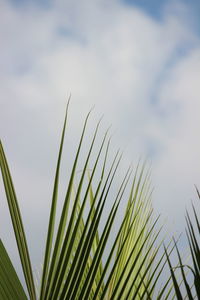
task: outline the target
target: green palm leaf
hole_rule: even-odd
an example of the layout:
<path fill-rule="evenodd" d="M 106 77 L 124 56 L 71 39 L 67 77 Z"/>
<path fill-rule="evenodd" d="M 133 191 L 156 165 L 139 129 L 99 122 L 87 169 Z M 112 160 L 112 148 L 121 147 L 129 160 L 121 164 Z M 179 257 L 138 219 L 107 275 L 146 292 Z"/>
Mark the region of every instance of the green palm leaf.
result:
<path fill-rule="evenodd" d="M 114 299 L 151 299 L 166 262 L 160 248 L 162 241 L 158 239 L 162 228 L 158 224 L 158 218 L 154 217 L 151 199 L 150 171 L 146 171 L 145 165 L 138 164 L 131 184 L 132 171 L 130 167 L 127 171 L 114 196 L 111 191 L 122 157 L 118 149 L 112 160 L 108 159 L 111 140 L 107 138 L 108 130 L 102 138 L 96 153 L 94 152 L 100 121 L 94 130 L 79 181 L 75 183 L 76 174 L 80 160 L 83 142 L 90 113 L 86 117 L 68 183 L 66 187 L 66 192 L 57 232 L 54 236 L 54 226 L 56 218 L 56 212 L 59 184 L 59 177 L 67 120 L 69 102 L 68 101 L 64 122 L 59 151 L 55 176 L 46 243 L 40 293 L 39 300 L 86 300 L 91 299 L 95 300 Z M 10 174 L 2 145 L 0 145 L 0 160 L 2 174 L 12 221 L 28 291 L 31 300 L 36 300 L 34 283 L 25 235 L 19 209 Z M 13 289 L 8 292 L 4 274 L 5 262 L 0 264 L 0 292 L 4 299 L 10 299 L 7 294 L 16 292 L 15 300 L 27 299 L 16 274 L 7 259 L 8 269 L 12 271 L 11 275 L 15 278 L 12 282 Z M 115 229 L 116 219 L 125 202 L 128 188 L 130 188 L 124 215 L 119 225 L 119 230 Z M 3 246 L 0 243 L 0 252 L 2 259 L 8 257 Z M 112 201 L 110 210 L 105 214 L 106 205 L 107 201 Z M 109 242 L 112 234 L 113 244 Z M 194 238 L 191 245 L 196 243 Z M 189 233 L 193 231 L 191 227 Z"/>
<path fill-rule="evenodd" d="M 192 264 L 189 265 L 184 263 L 181 257 L 181 255 L 176 242 L 174 241 L 179 262 L 178 268 L 180 268 L 181 272 L 181 277 L 182 279 L 181 284 L 183 281 L 186 292 L 186 297 L 189 299 L 194 299 L 194 297 L 200 298 L 200 247 L 199 240 L 200 228 L 199 224 L 200 222 L 198 217 L 197 210 L 192 203 L 193 212 L 194 216 L 194 221 L 191 217 L 186 210 L 186 220 L 187 226 L 186 233 L 188 241 L 191 256 L 192 260 Z M 166 250 L 165 251 L 170 269 L 171 274 L 174 288 L 177 299 L 184 299 L 183 294 L 181 291 L 180 286 L 176 278 L 175 271 L 176 268 L 173 268 Z M 192 272 L 194 279 L 194 284 L 191 283 L 185 271 L 186 267 Z M 197 294 L 193 296 L 192 291 L 194 285 Z M 200 195 L 198 190 L 196 187 L 198 197 L 200 201 Z"/>
<path fill-rule="evenodd" d="M 6 250 L 1 240 L 0 241 L 0 291 L 0 299 L 6 299 L 10 300 L 17 299 L 25 300 L 28 298 L 27 297 L 22 286 L 15 270 L 10 259 Z"/>
<path fill-rule="evenodd" d="M 36 300 L 36 295 L 31 264 L 29 254 L 26 238 L 23 225 L 20 211 L 14 187 L 6 158 L 3 147 L 0 141 L 0 165 L 6 194 L 11 218 L 15 235 L 19 253 L 23 270 L 24 275 L 27 287 L 31 300 Z"/>
<path fill-rule="evenodd" d="M 57 164 L 54 186 L 52 199 L 51 210 L 50 214 L 48 232 L 47 237 L 45 254 L 43 268 L 43 272 L 41 284 L 40 298 L 43 299 L 46 286 L 46 283 L 49 266 L 51 253 L 53 236 L 54 232 L 55 218 L 56 213 L 57 197 L 58 193 L 59 175 L 61 160 L 62 153 L 64 141 L 66 126 L 67 120 L 67 116 L 69 104 L 70 99 L 69 98 L 67 105 L 67 107 L 64 122 L 63 130 L 61 140 L 60 147 Z"/>

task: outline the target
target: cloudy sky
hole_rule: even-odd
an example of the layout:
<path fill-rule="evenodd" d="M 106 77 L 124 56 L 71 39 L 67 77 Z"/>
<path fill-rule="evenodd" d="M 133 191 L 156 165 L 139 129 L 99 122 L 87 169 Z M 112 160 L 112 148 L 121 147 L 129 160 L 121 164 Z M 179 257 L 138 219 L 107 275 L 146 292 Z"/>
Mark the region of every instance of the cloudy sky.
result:
<path fill-rule="evenodd" d="M 200 0 L 183 1 L 133 0 L 60 0 L 56 1 L 44 0 L 0 0 L 0 133 L 9 161 L 21 207 L 33 259 L 37 267 L 41 259 L 41 251 L 47 224 L 56 157 L 66 101 L 71 92 L 72 96 L 70 111 L 68 147 L 65 152 L 70 156 L 86 114 L 93 105 L 95 106 L 90 122 L 90 128 L 94 127 L 95 121 L 104 113 L 103 127 L 111 124 L 114 135 L 113 147 L 124 149 L 124 161 L 136 165 L 139 157 L 147 158 L 152 167 L 152 184 L 154 188 L 153 201 L 157 212 L 162 214 L 163 218 L 168 218 L 168 224 L 175 226 L 180 231 L 184 229 L 184 218 L 185 208 L 190 206 L 190 201 L 196 198 L 194 184 L 200 187 L 200 150 L 199 127 L 200 97 Z M 1 189 L 0 217 L 1 221 L 0 232 L 15 261 L 15 244 L 11 238 L 11 229 L 2 182 Z"/>

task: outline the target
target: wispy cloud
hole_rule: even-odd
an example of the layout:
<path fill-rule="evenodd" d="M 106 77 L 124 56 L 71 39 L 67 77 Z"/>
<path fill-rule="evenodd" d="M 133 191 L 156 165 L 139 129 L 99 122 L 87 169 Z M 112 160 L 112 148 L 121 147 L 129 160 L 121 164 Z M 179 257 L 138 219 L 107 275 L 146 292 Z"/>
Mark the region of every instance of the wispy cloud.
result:
<path fill-rule="evenodd" d="M 71 121 L 74 125 L 68 140 L 72 141 L 73 133 L 76 137 L 86 112 L 95 104 L 95 116 L 105 113 L 105 122 L 117 129 L 118 146 L 126 147 L 125 159 L 136 162 L 140 154 L 152 160 L 155 191 L 154 196 L 155 204 L 159 211 L 180 223 L 183 219 L 184 207 L 193 195 L 193 183 L 198 184 L 200 172 L 199 163 L 200 143 L 198 137 L 200 102 L 200 86 L 198 82 L 200 75 L 200 38 L 193 23 L 191 10 L 180 2 L 167 2 L 159 19 L 155 18 L 137 7 L 128 5 L 120 1 L 59 1 L 41 6 L 35 2 L 17 3 L 1 0 L 0 25 L 1 53 L 0 57 L 1 133 L 12 167 L 23 211 L 28 228 L 38 234 L 39 241 L 44 234 L 47 219 L 54 163 L 57 149 L 58 135 L 61 125 L 67 95 L 72 92 Z M 37 213 L 35 202 L 40 205 L 41 222 L 34 217 Z M 32 254 L 40 261 L 39 246 Z M 6 213 L 1 218 L 6 222 Z"/>

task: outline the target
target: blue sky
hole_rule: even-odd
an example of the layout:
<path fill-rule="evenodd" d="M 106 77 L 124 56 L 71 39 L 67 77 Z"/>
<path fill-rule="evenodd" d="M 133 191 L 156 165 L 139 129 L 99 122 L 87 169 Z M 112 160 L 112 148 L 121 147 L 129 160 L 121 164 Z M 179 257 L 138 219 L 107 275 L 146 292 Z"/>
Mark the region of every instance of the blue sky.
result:
<path fill-rule="evenodd" d="M 161 17 L 162 15 L 162 10 L 163 8 L 167 2 L 166 0 L 164 1 L 154 0 L 150 1 L 146 0 L 122 0 L 126 3 L 131 6 L 137 6 L 142 9 L 146 11 L 147 13 L 152 15 L 154 17 Z M 193 11 L 192 12 L 199 15 L 200 3 L 198 0 L 190 0 L 192 1 L 181 0 L 180 3 L 187 5 L 189 4 L 189 9 Z"/>
<path fill-rule="evenodd" d="M 169 1 L 165 0 L 161 1 L 157 0 L 147 1 L 149 0 L 121 0 L 121 2 L 131 7 L 137 7 L 153 17 L 153 18 L 162 19 L 163 11 L 163 9 Z M 187 9 L 191 10 L 192 16 L 193 14 L 193 18 L 192 22 L 196 23 L 196 30 L 200 31 L 199 30 L 200 23 L 199 19 L 200 15 L 200 1 L 198 0 L 193 0 L 189 1 L 183 0 L 181 0 L 178 2 L 184 5 L 187 5 Z M 10 0 L 13 4 L 23 6 L 28 3 L 35 3 L 40 6 L 47 8 L 52 6 L 53 1 L 47 0 Z M 176 2 L 178 1 L 173 1 Z"/>
<path fill-rule="evenodd" d="M 1 137 L 8 155 L 21 204 L 30 242 L 32 243 L 31 232 L 38 236 L 39 241 L 43 240 L 47 223 L 48 211 L 51 195 L 51 186 L 57 151 L 57 145 L 67 96 L 72 93 L 69 142 L 73 149 L 85 115 L 95 103 L 95 109 L 92 117 L 91 124 L 104 113 L 104 128 L 112 124 L 114 135 L 113 147 L 120 147 L 125 150 L 124 159 L 124 170 L 130 161 L 136 166 L 139 157 L 147 158 L 152 166 L 152 183 L 155 188 L 153 199 L 157 212 L 162 214 L 163 218 L 167 218 L 171 232 L 175 226 L 179 231 L 184 228 L 184 209 L 190 205 L 190 200 L 195 198 L 194 184 L 199 185 L 200 171 L 199 157 L 200 149 L 199 135 L 200 87 L 199 83 L 200 73 L 200 58 L 199 1 L 156 1 L 86 0 L 77 2 L 73 0 L 43 1 L 13 1 L 0 0 L 1 7 L 0 16 L 0 37 L 1 41 L 0 68 L 1 85 L 0 90 L 0 119 Z M 11 230 L 4 198 L 3 208 L 0 212 L 0 218 L 3 224 L 0 228 L 0 234 L 14 252 L 14 245 L 7 237 Z M 41 261 L 42 243 L 32 253 L 37 266 Z M 40 206 L 40 216 L 37 208 L 36 203 Z M 73 151 L 68 154 L 73 158 Z"/>
<path fill-rule="evenodd" d="M 153 17 L 153 18 L 162 19 L 163 11 L 163 9 L 169 1 L 165 0 L 161 1 L 157 0 L 147 1 L 149 0 L 121 0 L 121 2 L 131 7 L 137 7 Z M 192 22 L 196 23 L 196 30 L 200 31 L 199 30 L 200 23 L 199 19 L 200 15 L 200 1 L 198 0 L 192 0 L 188 2 L 189 1 L 183 0 L 181 0 L 178 2 L 184 5 L 187 5 L 187 9 L 191 10 L 192 16 L 193 14 L 193 18 Z M 49 0 L 10 0 L 14 5 L 18 6 L 23 6 L 28 3 L 34 3 L 38 5 L 46 8 L 51 7 L 53 2 Z M 176 2 L 178 1 L 173 1 Z"/>

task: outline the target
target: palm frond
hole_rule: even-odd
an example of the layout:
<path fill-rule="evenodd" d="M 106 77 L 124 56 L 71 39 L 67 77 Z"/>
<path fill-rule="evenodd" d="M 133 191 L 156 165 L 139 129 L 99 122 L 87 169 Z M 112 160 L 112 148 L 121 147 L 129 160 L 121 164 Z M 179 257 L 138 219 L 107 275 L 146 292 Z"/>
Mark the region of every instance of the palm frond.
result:
<path fill-rule="evenodd" d="M 194 297 L 200 298 L 200 239 L 199 241 L 200 228 L 199 224 L 200 222 L 198 217 L 197 210 L 192 203 L 192 205 L 194 220 L 189 214 L 186 210 L 186 221 L 187 225 L 186 232 L 188 242 L 191 256 L 193 262 L 189 265 L 183 262 L 181 255 L 176 242 L 174 241 L 179 262 L 178 268 L 181 270 L 181 276 L 182 280 L 181 283 L 184 283 L 186 294 L 188 299 L 194 299 Z M 177 299 L 184 299 L 182 291 L 181 293 L 180 285 L 177 281 L 175 274 L 175 268 L 172 267 L 169 257 L 166 250 L 165 251 L 170 269 L 171 274 L 174 288 Z M 192 285 L 185 271 L 186 267 L 192 274 L 194 279 L 194 283 Z M 194 286 L 196 295 L 192 295 L 192 286 Z M 200 193 L 196 187 L 198 197 L 200 201 Z"/>
<path fill-rule="evenodd" d="M 94 151 L 101 119 L 94 130 L 86 156 L 83 162 L 83 169 L 77 183 L 75 179 L 78 166 L 80 162 L 83 143 L 90 113 L 86 116 L 66 190 L 66 194 L 58 223 L 58 229 L 56 235 L 54 232 L 59 184 L 59 177 L 67 120 L 69 102 L 68 101 L 64 122 L 57 162 L 50 213 L 39 299 L 44 300 L 92 300 L 148 299 L 152 299 L 158 281 L 166 264 L 165 255 L 160 251 L 162 243 L 159 239 L 162 226 L 158 225 L 158 219 L 154 215 L 151 200 L 152 189 L 151 191 L 150 171 L 146 171 L 145 165 L 138 164 L 132 178 L 132 169 L 128 168 L 124 175 L 123 179 L 113 195 L 111 191 L 122 158 L 119 149 L 111 160 L 108 159 L 110 146 L 110 141 L 107 130 L 101 139 L 96 153 Z M 25 235 L 15 192 L 2 145 L 0 145 L 0 159 L 2 174 L 12 221 L 28 291 L 31 300 L 36 299 L 33 277 Z M 15 275 L 15 286 L 19 294 L 14 299 L 26 299 L 26 296 Z M 6 299 L 7 291 L 6 281 L 0 281 L 0 295 Z M 119 230 L 114 229 L 120 210 L 125 208 L 125 213 L 119 224 Z M 1 243 L 0 252 L 3 259 L 7 255 Z M 105 211 L 107 201 L 111 201 L 111 205 L 107 215 Z M 197 250 L 195 237 L 191 241 L 191 247 L 195 246 L 195 251 Z M 189 234 L 193 234 L 193 230 L 190 224 Z M 0 272 L 0 279 L 6 275 Z"/>

